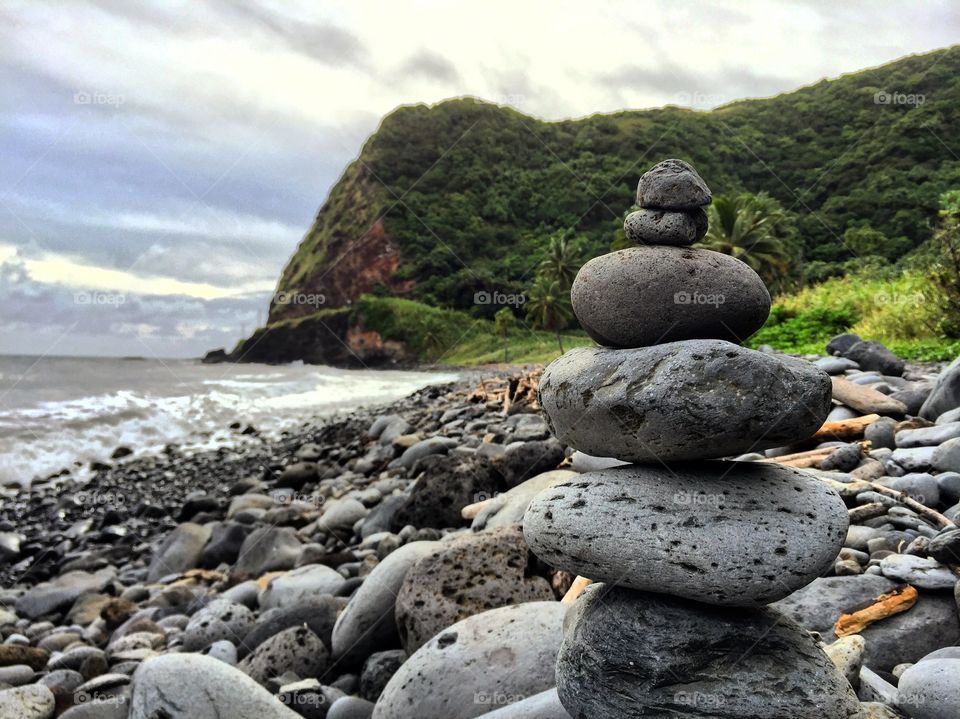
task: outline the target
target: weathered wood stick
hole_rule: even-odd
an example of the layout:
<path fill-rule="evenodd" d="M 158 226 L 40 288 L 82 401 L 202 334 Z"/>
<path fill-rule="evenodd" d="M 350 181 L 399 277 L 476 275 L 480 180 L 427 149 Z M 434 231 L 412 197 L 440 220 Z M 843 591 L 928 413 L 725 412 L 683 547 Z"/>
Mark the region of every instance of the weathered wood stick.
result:
<path fill-rule="evenodd" d="M 577 576 L 576 578 L 560 602 L 568 604 L 574 602 L 578 597 L 593 581 L 583 576 Z"/>
<path fill-rule="evenodd" d="M 955 523 L 942 514 L 918 502 L 905 493 L 873 482 L 867 481 L 873 490 L 879 493 L 894 499 L 908 507 L 918 514 L 928 519 L 940 528 L 956 527 Z"/>
<path fill-rule="evenodd" d="M 882 619 L 907 611 L 915 604 L 918 596 L 917 590 L 912 585 L 906 585 L 877 597 L 872 604 L 862 609 L 849 614 L 845 613 L 841 614 L 835 624 L 835 633 L 840 637 L 858 633 L 871 624 Z"/>
<path fill-rule="evenodd" d="M 855 410 L 862 412 L 879 412 L 889 414 L 906 414 L 907 407 L 904 403 L 867 386 L 858 385 L 841 377 L 832 377 L 832 395 L 834 399 Z"/>
<path fill-rule="evenodd" d="M 855 523 L 864 521 L 876 517 L 884 515 L 887 511 L 887 506 L 880 502 L 872 502 L 872 503 L 861 505 L 848 510 L 848 515 L 850 523 Z"/>
<path fill-rule="evenodd" d="M 862 437 L 867 426 L 880 419 L 880 414 L 870 414 L 859 417 L 842 420 L 825 422 L 821 428 L 809 439 L 816 442 L 834 440 L 858 439 Z"/>
<path fill-rule="evenodd" d="M 462 508 L 461 513 L 462 518 L 470 520 L 474 519 L 486 505 L 488 505 L 494 498 L 492 497 L 466 506 Z"/>

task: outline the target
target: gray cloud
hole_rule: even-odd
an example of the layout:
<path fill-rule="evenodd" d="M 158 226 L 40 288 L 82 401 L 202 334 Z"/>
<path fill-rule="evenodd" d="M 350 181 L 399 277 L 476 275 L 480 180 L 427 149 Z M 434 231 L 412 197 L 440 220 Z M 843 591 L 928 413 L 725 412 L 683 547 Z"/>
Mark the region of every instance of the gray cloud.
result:
<path fill-rule="evenodd" d="M 327 65 L 363 67 L 367 64 L 368 49 L 358 37 L 344 28 L 331 24 L 303 21 L 271 10 L 257 3 L 228 0 L 207 0 L 218 12 L 234 15 L 242 24 L 244 29 L 249 31 L 251 24 L 266 33 L 283 42 L 292 50 Z"/>
<path fill-rule="evenodd" d="M 460 78 L 459 72 L 451 61 L 441 55 L 426 49 L 421 49 L 402 64 L 398 73 L 399 77 L 410 76 L 417 76 L 441 83 L 450 84 L 456 83 Z"/>

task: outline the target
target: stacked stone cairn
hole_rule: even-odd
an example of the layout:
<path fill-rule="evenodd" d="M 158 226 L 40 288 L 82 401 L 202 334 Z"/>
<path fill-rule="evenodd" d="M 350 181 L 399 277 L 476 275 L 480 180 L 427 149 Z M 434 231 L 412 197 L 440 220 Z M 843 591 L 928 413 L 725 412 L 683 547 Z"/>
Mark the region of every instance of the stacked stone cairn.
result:
<path fill-rule="evenodd" d="M 822 424 L 831 406 L 831 383 L 826 373 L 801 360 L 753 351 L 736 344 L 764 324 L 771 300 L 762 280 L 749 266 L 729 256 L 689 246 L 705 236 L 711 192 L 693 167 L 679 160 L 666 160 L 645 173 L 638 184 L 637 210 L 625 219 L 626 236 L 637 245 L 590 260 L 580 271 L 570 291 L 577 319 L 600 346 L 572 349 L 545 368 L 539 395 L 552 431 L 563 442 L 592 457 L 615 458 L 539 494 L 526 512 L 523 532 L 532 551 L 547 563 L 594 580 L 568 614 L 556 670 L 559 699 L 575 719 L 694 716 L 778 719 L 848 719 L 861 716 L 857 697 L 813 636 L 767 606 L 828 571 L 841 548 L 849 522 L 843 500 L 823 482 L 799 470 L 770 463 L 718 460 L 808 439 Z"/>

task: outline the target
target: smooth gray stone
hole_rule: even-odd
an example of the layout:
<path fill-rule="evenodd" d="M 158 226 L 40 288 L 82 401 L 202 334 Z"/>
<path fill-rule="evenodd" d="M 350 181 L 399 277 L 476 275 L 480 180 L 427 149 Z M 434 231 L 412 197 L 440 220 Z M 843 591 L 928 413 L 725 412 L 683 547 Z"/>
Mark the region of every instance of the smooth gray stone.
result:
<path fill-rule="evenodd" d="M 358 697 L 352 696 L 347 696 L 336 700 L 330 707 L 326 719 L 369 719 L 372 715 L 374 707 L 373 703 Z"/>
<path fill-rule="evenodd" d="M 167 536 L 158 549 L 150 565 L 147 576 L 147 582 L 155 582 L 164 576 L 181 573 L 197 567 L 204 547 L 211 536 L 212 527 L 188 522 L 179 525 Z"/>
<path fill-rule="evenodd" d="M 838 421 L 855 418 L 860 416 L 860 413 L 855 411 L 844 405 L 838 405 L 833 407 L 824 421 Z"/>
<path fill-rule="evenodd" d="M 55 697 L 52 691 L 45 686 L 38 684 L 26 685 L 0 691 L 0 719 L 48 719 L 54 715 L 55 703 Z"/>
<path fill-rule="evenodd" d="M 562 703 L 571 716 L 598 719 L 687 716 L 718 717 L 749 717 L 753 719 L 850 719 L 859 715 L 859 702 L 843 675 L 832 664 L 815 639 L 789 619 L 768 608 L 750 609 L 709 606 L 688 600 L 600 584 L 589 587 L 573 607 L 564 624 L 564 637 L 556 667 L 557 690 Z"/>
<path fill-rule="evenodd" d="M 101 591 L 116 575 L 116 570 L 109 566 L 96 572 L 72 571 L 64 573 L 49 581 L 38 584 L 16 599 L 15 608 L 18 615 L 31 619 L 36 619 L 47 614 L 69 609 L 80 596 Z"/>
<path fill-rule="evenodd" d="M 940 490 L 936 479 L 932 474 L 919 472 L 921 473 L 909 473 L 899 477 L 883 477 L 877 480 L 877 483 L 908 494 L 912 498 L 928 507 L 936 507 L 940 500 Z"/>
<path fill-rule="evenodd" d="M 898 447 L 907 448 L 940 445 L 948 440 L 960 437 L 960 422 L 953 422 L 944 424 L 914 429 L 903 430 L 896 433 L 895 439 Z"/>
<path fill-rule="evenodd" d="M 336 570 L 321 564 L 304 565 L 271 579 L 267 586 L 259 595 L 258 600 L 261 609 L 286 608 L 300 604 L 310 597 L 336 593 L 347 580 Z"/>
<path fill-rule="evenodd" d="M 772 356 L 718 340 L 692 340 L 639 349 L 619 350 L 588 346 L 570 350 L 549 365 L 540 380 L 539 398 L 553 431 L 560 441 L 586 453 L 637 462 L 691 460 L 730 456 L 784 445 L 810 437 L 821 426 L 830 408 L 832 386 L 828 375 L 804 361 Z"/>
<path fill-rule="evenodd" d="M 301 543 L 294 529 L 290 527 L 266 526 L 256 529 L 247 536 L 241 548 L 238 559 L 230 573 L 235 576 L 256 578 L 270 571 L 281 571 L 293 568 L 301 550 Z"/>
<path fill-rule="evenodd" d="M 960 646 L 952 646 L 950 647 L 945 647 L 934 651 L 926 655 L 917 661 L 926 661 L 934 659 L 956 659 L 960 660 Z"/>
<path fill-rule="evenodd" d="M 390 554 L 374 568 L 340 614 L 333 629 L 332 644 L 334 658 L 346 666 L 359 665 L 367 656 L 378 650 L 400 645 L 395 616 L 395 602 L 407 572 L 421 558 L 439 546 L 438 542 L 418 541 L 404 545 Z"/>
<path fill-rule="evenodd" d="M 936 419 L 934 423 L 938 425 L 960 421 L 960 406 L 940 414 Z"/>
<path fill-rule="evenodd" d="M 129 719 L 225 719 L 300 719 L 298 714 L 285 707 L 269 692 L 241 671 L 219 660 L 200 654 L 164 654 L 147 660 L 136 669 L 133 680 L 134 687 Z"/>
<path fill-rule="evenodd" d="M 459 445 L 458 440 L 447 437 L 432 437 L 420 441 L 409 447 L 396 459 L 390 462 L 389 468 L 410 468 L 419 460 L 430 455 L 445 454 Z"/>
<path fill-rule="evenodd" d="M 904 361 L 879 342 L 869 341 L 861 341 L 852 345 L 842 355 L 858 363 L 861 368 L 866 371 L 874 370 L 886 375 L 898 377 L 902 376 L 905 366 Z"/>
<path fill-rule="evenodd" d="M 914 662 L 934 650 L 956 644 L 960 639 L 960 621 L 955 600 L 947 593 L 921 591 L 915 605 L 908 611 L 890 617 L 866 627 L 861 633 L 866 643 L 865 664 L 879 671 L 889 671 L 898 664 Z M 865 574 L 820 578 L 772 606 L 790 617 L 809 630 L 819 632 L 828 643 L 836 638 L 833 627 L 840 614 L 857 610 L 877 597 L 895 588 L 899 583 L 878 575 Z"/>
<path fill-rule="evenodd" d="M 482 696 L 503 696 L 518 699 L 539 693 L 554 686 L 554 667 L 562 635 L 563 618 L 568 606 L 557 602 L 532 602 L 490 610 L 460 621 L 440 633 L 420 648 L 393 676 L 377 702 L 372 719 L 469 719 L 482 715 L 491 708 L 477 699 Z"/>
<path fill-rule="evenodd" d="M 562 482 L 539 494 L 530 505 L 524 518 L 524 534 L 532 552 L 548 564 L 599 581 L 608 581 L 638 590 L 657 591 L 713 604 L 732 605 L 765 604 L 782 598 L 829 570 L 842 546 L 848 527 L 847 510 L 839 495 L 819 480 L 794 469 L 771 464 L 715 461 L 673 465 L 670 469 L 656 465 L 622 467 L 584 475 Z"/>
<path fill-rule="evenodd" d="M 556 687 L 502 707 L 483 715 L 484 719 L 572 719 L 560 702 Z M 490 703 L 495 707 L 498 703 L 496 697 L 492 697 Z"/>
<path fill-rule="evenodd" d="M 933 389 L 920 410 L 920 416 L 929 420 L 935 420 L 948 411 L 960 408 L 960 357 L 958 357 L 938 376 Z"/>
<path fill-rule="evenodd" d="M 859 369 L 859 365 L 852 360 L 841 357 L 821 357 L 813 363 L 819 368 L 831 375 L 842 375 L 846 370 L 855 369 Z"/>
<path fill-rule="evenodd" d="M 708 217 L 702 208 L 690 211 L 674 211 L 651 209 L 643 209 L 628 214 L 624 222 L 624 229 L 627 240 L 638 244 L 688 246 L 702 239 L 708 228 Z"/>
<path fill-rule="evenodd" d="M 914 664 L 901 675 L 898 687 L 897 703 L 900 708 L 906 710 L 913 719 L 955 719 L 960 716 L 960 659 L 931 659 Z"/>
<path fill-rule="evenodd" d="M 947 440 L 933 451 L 931 459 L 931 464 L 933 468 L 940 472 L 956 472 L 960 471 L 960 437 Z"/>
<path fill-rule="evenodd" d="M 763 325 L 769 313 L 770 296 L 762 280 L 749 266 L 732 256 L 703 249 L 645 245 L 628 248 L 593 258 L 581 267 L 571 287 L 572 307 L 581 325 L 598 344 L 615 347 L 641 347 L 688 339 L 720 339 L 741 343 Z"/>
<path fill-rule="evenodd" d="M 957 582 L 957 577 L 951 570 L 934 559 L 902 554 L 892 554 L 882 559 L 880 563 L 881 571 L 885 577 L 911 584 L 919 588 L 932 590 L 943 589 L 953 589 Z"/>
<path fill-rule="evenodd" d="M 489 499 L 472 521 L 471 528 L 474 532 L 522 523 L 525 511 L 535 496 L 548 487 L 559 482 L 579 476 L 579 472 L 564 469 L 541 473 L 509 490 Z M 619 460 L 613 460 L 619 464 Z"/>
<path fill-rule="evenodd" d="M 941 496 L 947 503 L 952 504 L 960 500 L 960 472 L 952 471 L 941 471 L 936 477 Z"/>
<path fill-rule="evenodd" d="M 636 202 L 639 207 L 674 210 L 688 210 L 710 204 L 712 200 L 712 194 L 705 182 L 691 165 L 679 159 L 668 159 L 659 163 L 642 175 L 638 184 Z"/>
<path fill-rule="evenodd" d="M 845 333 L 836 336 L 831 339 L 826 346 L 826 351 L 828 355 L 842 355 L 851 347 L 858 342 L 862 341 L 858 334 L 850 333 Z"/>
<path fill-rule="evenodd" d="M 893 449 L 896 447 L 895 434 L 896 420 L 889 417 L 882 417 L 867 426 L 864 432 L 865 439 L 869 440 L 873 448 L 886 448 Z"/>
<path fill-rule="evenodd" d="M 897 464 L 909 472 L 924 470 L 932 466 L 934 453 L 939 447 L 918 447 L 916 448 L 901 448 L 895 449 L 891 455 L 891 459 Z"/>
<path fill-rule="evenodd" d="M 936 537 L 930 539 L 927 548 L 929 555 L 938 561 L 947 564 L 960 564 L 960 530 L 955 529 L 944 530 L 938 533 Z"/>

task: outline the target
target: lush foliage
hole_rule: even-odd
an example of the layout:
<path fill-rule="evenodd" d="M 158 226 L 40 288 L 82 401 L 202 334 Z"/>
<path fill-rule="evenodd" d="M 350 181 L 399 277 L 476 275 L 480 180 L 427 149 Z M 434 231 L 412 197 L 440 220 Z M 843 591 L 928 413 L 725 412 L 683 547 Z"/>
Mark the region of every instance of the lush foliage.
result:
<path fill-rule="evenodd" d="M 638 176 L 660 158 L 679 157 L 694 163 L 716 194 L 735 198 L 744 192 L 768 194 L 794 222 L 807 277 L 816 280 L 838 275 L 876 255 L 889 264 L 928 238 L 937 219 L 937 198 L 956 184 L 960 162 L 947 148 L 960 134 L 960 48 L 950 48 L 822 82 L 773 98 L 738 102 L 707 113 L 676 108 L 623 112 L 558 122 L 543 122 L 510 109 L 469 99 L 403 107 L 388 115 L 334 188 L 283 275 L 279 290 L 311 288 L 335 296 L 327 271 L 343 262 L 347 242 L 370 232 L 382 217 L 383 234 L 398 248 L 399 266 L 386 291 L 434 306 L 463 309 L 478 317 L 491 318 L 499 307 L 473 303 L 477 291 L 527 292 L 539 267 L 549 254 L 550 237 L 572 235 L 582 258 L 598 255 L 622 240 L 622 216 L 632 205 Z"/>
<path fill-rule="evenodd" d="M 461 311 L 433 308 L 414 301 L 394 298 L 381 298 L 367 295 L 361 298 L 352 309 L 365 326 L 378 330 L 385 340 L 403 341 L 419 360 L 426 363 L 449 365 L 474 365 L 500 362 L 504 360 L 504 341 L 510 363 L 547 363 L 560 355 L 555 333 L 535 330 L 523 320 L 515 320 L 506 336 L 494 322 L 473 317 Z M 566 348 L 588 345 L 591 341 L 584 332 L 566 332 L 562 336 Z"/>
<path fill-rule="evenodd" d="M 798 283 L 801 278 L 800 248 L 792 218 L 787 215 L 778 201 L 763 192 L 757 195 L 742 193 L 735 197 L 719 195 L 708 208 L 709 223 L 707 233 L 699 245 L 704 248 L 730 255 L 744 262 L 757 272 L 773 292 Z"/>
<path fill-rule="evenodd" d="M 842 332 L 852 331 L 865 338 L 881 341 L 906 358 L 928 360 L 949 360 L 960 354 L 960 343 L 936 333 L 936 324 L 942 313 L 940 307 L 932 297 L 928 272 L 890 268 L 886 271 L 872 270 L 841 278 L 833 278 L 822 283 L 775 299 L 768 322 L 747 342 L 753 348 L 765 343 L 784 351 L 822 354 L 829 338 Z"/>

